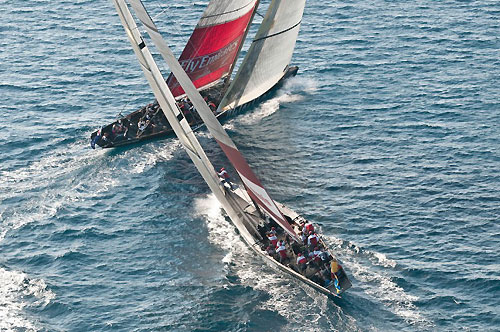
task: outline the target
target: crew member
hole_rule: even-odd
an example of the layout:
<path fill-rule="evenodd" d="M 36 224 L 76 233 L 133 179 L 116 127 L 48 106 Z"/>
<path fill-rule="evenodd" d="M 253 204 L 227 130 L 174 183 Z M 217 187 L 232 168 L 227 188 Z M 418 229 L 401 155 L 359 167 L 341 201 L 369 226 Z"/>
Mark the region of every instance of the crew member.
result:
<path fill-rule="evenodd" d="M 300 233 L 299 231 L 299 237 L 300 235 L 303 244 L 305 245 L 307 241 L 307 237 L 308 238 L 306 234 L 301 231 Z"/>
<path fill-rule="evenodd" d="M 314 232 L 314 227 L 312 223 L 311 222 L 307 222 L 304 227 L 305 227 L 306 233 L 307 235 L 310 232 Z"/>
<path fill-rule="evenodd" d="M 113 139 L 116 140 L 120 138 L 124 138 L 127 132 L 127 130 L 122 124 L 120 119 L 117 123 L 113 124 L 112 129 Z"/>
<path fill-rule="evenodd" d="M 308 244 L 308 245 L 311 251 L 318 243 L 318 238 L 316 234 L 311 231 L 310 233 L 309 231 Z"/>
<path fill-rule="evenodd" d="M 310 252 L 309 255 L 310 259 L 319 267 L 321 266 L 321 263 L 322 261 L 320 256 L 322 252 L 317 246 L 316 248 L 315 246 L 314 251 Z"/>
<path fill-rule="evenodd" d="M 297 255 L 297 264 L 301 272 L 305 270 L 306 269 L 307 259 L 299 252 Z"/>
<path fill-rule="evenodd" d="M 231 189 L 233 189 L 233 187 L 230 181 L 230 178 L 228 173 L 223 166 L 220 170 L 220 172 L 218 174 L 224 184 L 228 184 Z"/>
<path fill-rule="evenodd" d="M 342 266 L 338 263 L 336 259 L 333 259 L 330 264 L 330 268 L 332 277 L 332 279 L 337 277 L 338 272 L 342 269 Z"/>
<path fill-rule="evenodd" d="M 279 255 L 279 259 L 280 263 L 283 263 L 288 257 L 287 258 L 286 248 L 284 242 L 282 241 L 276 250 Z"/>
<path fill-rule="evenodd" d="M 278 243 L 278 239 L 276 235 L 271 233 L 270 233 L 268 237 L 269 240 L 273 248 L 276 248 Z"/>
<path fill-rule="evenodd" d="M 274 258 L 275 258 L 276 252 L 274 248 L 275 247 L 269 246 L 266 249 L 266 251 L 268 254 L 270 256 Z"/>
<path fill-rule="evenodd" d="M 100 140 L 102 136 L 101 137 L 101 132 L 102 128 L 98 130 L 95 137 L 91 140 L 91 145 L 92 149 L 95 149 L 95 143 L 96 145 L 99 140 Z"/>

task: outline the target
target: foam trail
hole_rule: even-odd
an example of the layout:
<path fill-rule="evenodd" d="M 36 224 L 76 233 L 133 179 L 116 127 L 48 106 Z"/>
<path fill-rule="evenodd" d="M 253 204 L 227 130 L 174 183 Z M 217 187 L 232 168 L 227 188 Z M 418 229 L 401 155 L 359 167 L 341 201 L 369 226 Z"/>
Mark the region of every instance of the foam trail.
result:
<path fill-rule="evenodd" d="M 14 271 L 8 271 L 0 267 L 0 331 L 37 331 L 36 325 L 33 323 L 24 315 L 23 310 L 26 306 L 46 306 L 51 300 L 55 298 L 55 294 L 48 289 L 44 281 L 40 279 L 29 279 L 25 273 Z"/>
<path fill-rule="evenodd" d="M 381 302 L 394 313 L 405 320 L 408 324 L 426 327 L 433 326 L 432 322 L 422 315 L 414 303 L 419 297 L 407 293 L 393 281 L 392 281 L 387 269 L 393 270 L 397 263 L 393 260 L 387 258 L 384 254 L 362 249 L 354 244 L 350 243 L 346 246 L 342 240 L 331 236 L 326 236 L 326 242 L 334 244 L 334 252 L 338 253 L 339 257 L 346 262 L 348 270 L 350 270 L 355 278 L 362 283 L 357 283 L 357 287 L 361 289 L 372 298 L 374 303 Z"/>
<path fill-rule="evenodd" d="M 299 77 L 295 77 L 286 81 L 282 88 L 277 91 L 276 96 L 264 102 L 253 112 L 245 115 L 240 118 L 239 121 L 244 124 L 254 124 L 276 112 L 282 104 L 287 104 L 302 100 L 307 97 L 304 94 L 308 95 L 313 94 L 317 90 L 316 83 L 314 80 L 307 78 Z"/>
<path fill-rule="evenodd" d="M 169 141 L 169 144 L 164 145 L 162 144 L 160 147 L 156 148 L 149 152 L 142 154 L 142 158 L 138 159 L 133 167 L 131 172 L 134 173 L 141 174 L 155 166 L 157 162 L 161 160 L 164 161 L 170 160 L 173 158 L 174 152 L 178 150 L 181 146 L 180 141 L 176 140 Z"/>
<path fill-rule="evenodd" d="M 176 143 L 151 149 L 146 148 L 140 153 L 130 150 L 118 155 L 114 155 L 105 150 L 91 150 L 82 142 L 71 144 L 48 153 L 24 167 L 13 170 L 0 169 L 0 201 L 13 200 L 13 203 L 0 207 L 0 242 L 9 232 L 33 223 L 50 222 L 60 209 L 74 201 L 84 200 L 89 201 L 93 198 L 98 198 L 120 184 L 124 173 L 142 173 L 155 165 L 159 160 L 172 158 L 173 154 L 179 147 L 178 140 Z M 29 279 L 24 272 L 10 271 L 0 268 L 0 331 L 37 331 L 35 320 L 30 320 L 26 315 L 24 309 L 30 306 L 46 306 L 56 295 L 46 287 L 43 279 Z M 106 163 L 117 164 L 126 161 L 128 167 L 103 167 Z M 65 185 L 65 190 L 57 190 L 61 185 Z"/>
<path fill-rule="evenodd" d="M 72 201 L 87 200 L 100 197 L 120 184 L 125 173 L 135 174 L 144 172 L 150 169 L 160 160 L 170 160 L 181 145 L 178 140 L 171 140 L 164 144 L 150 148 L 145 148 L 139 153 L 134 149 L 126 151 L 122 154 L 109 156 L 109 150 L 90 150 L 82 142 L 69 145 L 65 148 L 58 149 L 30 164 L 25 167 L 10 171 L 4 170 L 0 172 L 0 201 L 9 198 L 18 198 L 23 208 L 15 208 L 15 204 L 11 206 L 9 210 L 0 210 L 0 241 L 4 238 L 7 232 L 12 229 L 16 229 L 32 222 L 53 217 L 61 207 Z M 128 166 L 118 168 L 101 166 L 107 163 L 116 164 L 127 161 Z M 65 191 L 57 191 L 53 189 L 55 184 L 68 183 Z M 36 195 L 26 195 L 35 191 Z"/>

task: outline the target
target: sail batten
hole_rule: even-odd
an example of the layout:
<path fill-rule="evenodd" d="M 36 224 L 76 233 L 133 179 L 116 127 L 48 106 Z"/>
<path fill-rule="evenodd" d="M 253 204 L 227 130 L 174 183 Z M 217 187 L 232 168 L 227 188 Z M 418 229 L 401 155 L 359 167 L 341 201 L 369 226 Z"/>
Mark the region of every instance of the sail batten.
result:
<path fill-rule="evenodd" d="M 299 21 L 299 22 L 292 26 L 284 30 L 274 33 L 270 35 L 258 38 L 253 40 L 252 43 L 253 43 L 269 38 L 277 36 L 281 34 L 289 31 L 295 28 L 300 25 L 302 21 Z"/>

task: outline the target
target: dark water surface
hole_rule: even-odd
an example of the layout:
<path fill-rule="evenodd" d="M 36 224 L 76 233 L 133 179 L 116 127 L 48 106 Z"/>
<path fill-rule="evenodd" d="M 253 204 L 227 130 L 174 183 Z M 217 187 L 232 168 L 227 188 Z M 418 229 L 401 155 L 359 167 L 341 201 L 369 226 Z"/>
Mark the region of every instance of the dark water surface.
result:
<path fill-rule="evenodd" d="M 299 75 L 266 102 L 224 125 L 274 196 L 321 226 L 327 240 L 340 256 L 354 286 L 339 302 L 330 300 L 263 265 L 244 244 L 221 214 L 218 204 L 175 138 L 120 149 L 91 151 L 87 137 L 98 126 L 153 99 L 110 1 L 1 1 L 0 110 L 0 331 L 499 331 L 500 321 L 500 176 L 500 51 L 500 4 L 496 1 L 308 1 L 293 62 L 301 67 Z M 146 1 L 178 55 L 203 10 L 205 1 Z M 199 136 L 215 166 L 228 166 L 223 155 L 206 132 Z"/>

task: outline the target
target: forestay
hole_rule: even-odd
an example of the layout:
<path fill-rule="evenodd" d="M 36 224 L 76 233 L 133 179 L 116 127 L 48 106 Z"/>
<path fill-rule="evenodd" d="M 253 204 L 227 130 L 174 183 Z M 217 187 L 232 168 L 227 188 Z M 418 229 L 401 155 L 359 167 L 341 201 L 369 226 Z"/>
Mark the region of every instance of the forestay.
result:
<path fill-rule="evenodd" d="M 209 108 L 196 88 L 180 64 L 175 57 L 165 41 L 161 36 L 155 24 L 147 12 L 140 0 L 128 0 L 139 18 L 144 25 L 153 42 L 158 48 L 161 54 L 171 70 L 188 96 L 212 135 L 221 147 L 228 158 L 237 171 L 250 197 L 261 207 L 294 239 L 298 241 L 298 237 L 291 226 L 286 220 L 283 215 L 265 189 L 231 139 L 227 134 L 215 116 Z"/>
<path fill-rule="evenodd" d="M 229 74 L 236 59 L 257 6 L 258 0 L 211 0 L 208 5 L 191 36 L 179 59 L 181 65 L 197 88 L 202 89 L 215 83 Z M 185 92 L 171 73 L 167 82 L 174 96 L 181 95 Z"/>
<path fill-rule="evenodd" d="M 305 4 L 305 0 L 273 0 L 268 8 L 267 13 L 231 85 L 219 106 L 220 109 L 235 108 L 259 97 L 273 87 L 285 74 L 291 59 L 299 31 Z"/>

